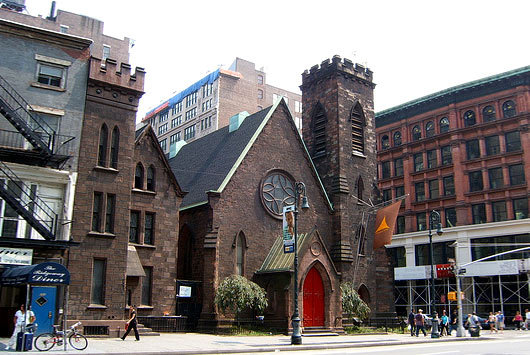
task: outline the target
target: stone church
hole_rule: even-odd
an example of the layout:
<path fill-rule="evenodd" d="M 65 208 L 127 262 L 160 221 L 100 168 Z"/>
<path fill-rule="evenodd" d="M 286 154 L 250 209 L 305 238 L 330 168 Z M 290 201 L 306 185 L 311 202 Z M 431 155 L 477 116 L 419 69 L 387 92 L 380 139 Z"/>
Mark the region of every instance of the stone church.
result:
<path fill-rule="evenodd" d="M 224 319 L 214 305 L 215 288 L 225 278 L 233 274 L 239 274 L 258 283 L 266 290 L 269 303 L 264 315 L 268 325 L 290 330 L 293 311 L 293 282 L 298 283 L 300 312 L 303 327 L 323 328 L 334 331 L 342 331 L 341 282 L 353 281 L 361 296 L 376 312 L 392 310 L 391 278 L 385 251 L 373 251 L 374 209 L 367 206 L 366 201 L 376 201 L 376 161 L 372 71 L 336 56 L 303 72 L 303 138 L 298 132 L 289 109 L 283 100 L 254 114 L 241 113 L 232 117 L 229 125 L 193 142 L 179 146 L 176 154 L 170 154 L 169 164 L 182 190 L 187 192 L 180 207 L 177 270 L 177 279 L 183 282 L 196 282 L 197 290 L 194 294 L 199 328 L 217 327 Z M 303 182 L 310 209 L 300 210 L 298 221 L 299 246 L 299 266 L 298 279 L 294 281 L 293 254 L 284 254 L 282 242 L 282 206 L 294 203 L 294 189 L 296 182 Z"/>

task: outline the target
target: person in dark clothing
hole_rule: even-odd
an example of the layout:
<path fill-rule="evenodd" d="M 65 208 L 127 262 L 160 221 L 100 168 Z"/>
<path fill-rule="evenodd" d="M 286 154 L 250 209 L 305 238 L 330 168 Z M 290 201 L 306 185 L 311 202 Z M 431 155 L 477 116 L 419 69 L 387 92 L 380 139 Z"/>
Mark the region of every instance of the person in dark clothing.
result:
<path fill-rule="evenodd" d="M 411 309 L 411 310 L 408 316 L 408 323 L 410 327 L 410 331 L 412 337 L 413 336 L 415 335 L 415 320 L 414 322 L 415 314 L 414 309 Z"/>
<path fill-rule="evenodd" d="M 122 340 L 126 340 L 125 339 L 131 330 L 131 329 L 135 329 L 134 330 L 136 341 L 140 341 L 139 334 L 137 328 L 137 318 L 136 307 L 132 305 L 131 310 L 131 317 L 127 322 L 127 330 L 123 336 L 121 338 Z"/>
<path fill-rule="evenodd" d="M 452 335 L 452 331 L 455 330 L 457 331 L 458 329 L 458 315 L 456 310 L 453 310 L 450 321 L 450 324 L 448 334 L 449 336 Z"/>

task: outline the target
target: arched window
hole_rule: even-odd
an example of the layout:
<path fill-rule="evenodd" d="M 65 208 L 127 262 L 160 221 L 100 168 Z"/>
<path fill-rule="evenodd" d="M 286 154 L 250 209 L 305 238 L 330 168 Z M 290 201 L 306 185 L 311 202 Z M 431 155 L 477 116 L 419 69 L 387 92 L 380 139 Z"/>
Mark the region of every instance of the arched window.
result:
<path fill-rule="evenodd" d="M 144 169 L 142 164 L 140 163 L 139 162 L 136 166 L 135 173 L 134 188 L 139 189 L 143 189 L 144 185 Z"/>
<path fill-rule="evenodd" d="M 439 127 L 440 129 L 440 133 L 444 133 L 449 131 L 449 119 L 446 117 L 444 117 L 440 119 Z"/>
<path fill-rule="evenodd" d="M 235 244 L 236 254 L 236 270 L 235 268 L 236 275 L 240 275 L 243 276 L 244 274 L 244 262 L 245 258 L 246 242 L 245 237 L 243 232 L 239 232 L 236 238 Z"/>
<path fill-rule="evenodd" d="M 103 124 L 100 131 L 99 143 L 98 152 L 98 158 L 97 165 L 100 166 L 106 166 L 107 162 L 106 157 L 107 153 L 108 137 L 108 129 L 106 125 L 107 124 Z"/>
<path fill-rule="evenodd" d="M 430 137 L 434 136 L 435 132 L 434 127 L 434 123 L 431 121 L 430 121 L 426 123 L 425 129 L 426 133 L 426 137 Z"/>
<path fill-rule="evenodd" d="M 358 255 L 363 256 L 365 255 L 365 250 L 366 234 L 365 229 L 363 225 L 360 225 L 358 228 L 357 232 L 358 246 Z"/>
<path fill-rule="evenodd" d="M 510 118 L 515 116 L 516 114 L 516 106 L 514 102 L 515 101 L 509 100 L 505 102 L 504 102 L 502 106 L 503 113 L 503 117 L 506 118 Z"/>
<path fill-rule="evenodd" d="M 364 154 L 364 133 L 365 119 L 363 110 L 358 102 L 351 111 L 350 117 L 352 132 L 352 152 L 355 153 L 355 152 L 359 153 Z"/>
<path fill-rule="evenodd" d="M 485 107 L 484 107 L 482 111 L 483 117 L 483 121 L 486 122 L 494 121 L 496 118 L 496 114 L 495 109 L 493 106 L 489 105 Z"/>
<path fill-rule="evenodd" d="M 327 118 L 323 106 L 319 103 L 317 103 L 314 112 L 312 125 L 314 138 L 313 145 L 313 156 L 322 155 L 326 153 L 326 128 Z"/>
<path fill-rule="evenodd" d="M 194 247 L 193 249 L 194 241 L 193 234 L 190 227 L 185 223 L 180 230 L 178 236 L 178 242 L 177 273 L 177 278 L 185 280 L 189 280 L 193 279 L 193 268 L 194 262 L 193 253 Z"/>
<path fill-rule="evenodd" d="M 394 146 L 400 146 L 402 143 L 402 136 L 400 131 L 396 131 L 393 135 L 393 140 Z"/>
<path fill-rule="evenodd" d="M 117 126 L 115 126 L 112 132 L 111 141 L 111 167 L 115 169 L 119 168 L 118 167 L 118 163 L 119 143 L 119 130 Z"/>
<path fill-rule="evenodd" d="M 153 165 L 151 165 L 147 170 L 147 184 L 146 189 L 150 191 L 155 191 L 155 169 Z"/>
<path fill-rule="evenodd" d="M 356 188 L 357 186 L 357 196 L 358 200 L 362 201 L 363 199 L 364 185 L 362 177 L 363 176 L 359 176 L 358 180 L 357 181 Z"/>
<path fill-rule="evenodd" d="M 421 129 L 419 125 L 417 125 L 413 127 L 412 132 L 412 137 L 413 141 L 417 141 L 421 139 Z"/>
<path fill-rule="evenodd" d="M 388 149 L 390 147 L 389 136 L 387 135 L 383 135 L 381 138 L 381 146 L 383 150 L 386 149 Z"/>
<path fill-rule="evenodd" d="M 359 287 L 358 292 L 359 296 L 365 303 L 369 305 L 371 300 L 370 293 L 367 287 L 363 284 Z"/>
<path fill-rule="evenodd" d="M 469 110 L 465 112 L 463 116 L 464 120 L 464 126 L 467 127 L 471 126 L 476 124 L 476 119 L 475 112 L 471 110 Z"/>

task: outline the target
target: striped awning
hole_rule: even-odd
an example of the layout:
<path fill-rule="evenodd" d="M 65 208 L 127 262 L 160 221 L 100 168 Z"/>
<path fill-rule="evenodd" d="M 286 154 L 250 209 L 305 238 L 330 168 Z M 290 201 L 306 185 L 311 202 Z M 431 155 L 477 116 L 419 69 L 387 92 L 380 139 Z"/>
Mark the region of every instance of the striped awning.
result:
<path fill-rule="evenodd" d="M 283 242 L 283 237 L 280 235 L 275 241 L 261 267 L 256 273 L 263 273 L 288 272 L 293 270 L 294 258 L 294 253 L 284 253 Z M 310 238 L 308 232 L 303 234 L 298 234 L 298 241 L 297 250 L 299 253 L 302 247 Z"/>

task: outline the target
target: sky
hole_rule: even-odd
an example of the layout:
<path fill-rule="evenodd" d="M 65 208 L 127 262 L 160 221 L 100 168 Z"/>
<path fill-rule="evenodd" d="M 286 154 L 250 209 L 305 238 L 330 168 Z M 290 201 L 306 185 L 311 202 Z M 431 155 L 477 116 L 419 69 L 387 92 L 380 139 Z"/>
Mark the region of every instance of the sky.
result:
<path fill-rule="evenodd" d="M 95 18 L 104 22 L 104 34 L 118 38 L 129 37 L 136 42 L 130 53 L 131 65 L 143 67 L 147 71 L 143 97 L 140 103 L 138 121 L 151 109 L 219 67 L 228 68 L 237 56 L 250 61 L 267 73 L 267 84 L 300 93 L 301 72 L 336 55 L 366 66 L 374 72 L 375 92 L 375 112 L 380 111 L 450 87 L 525 66 L 530 65 L 530 46 L 528 42 L 530 4 L 528 0 L 481 1 L 469 0 L 423 1 L 403 0 L 328 0 L 324 1 L 306 0 L 210 0 L 190 1 L 168 0 L 149 1 L 129 0 L 56 0 L 57 8 Z M 51 0 L 25 0 L 28 14 L 48 16 L 50 10 Z"/>

